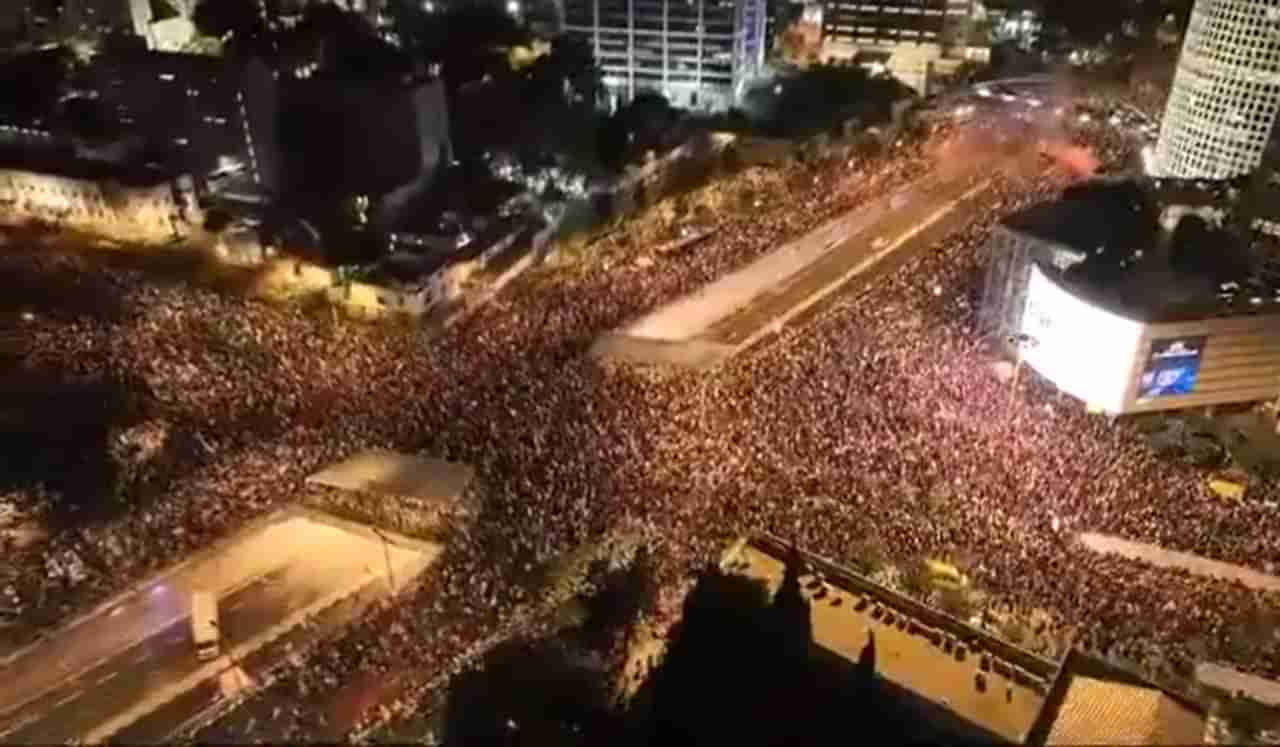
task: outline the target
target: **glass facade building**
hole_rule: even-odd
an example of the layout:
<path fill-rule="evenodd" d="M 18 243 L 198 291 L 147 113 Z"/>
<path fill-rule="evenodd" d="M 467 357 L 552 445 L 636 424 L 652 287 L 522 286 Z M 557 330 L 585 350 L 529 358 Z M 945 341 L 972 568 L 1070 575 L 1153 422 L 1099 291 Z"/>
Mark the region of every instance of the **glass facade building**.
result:
<path fill-rule="evenodd" d="M 742 93 L 746 83 L 758 75 L 764 63 L 768 22 L 767 0 L 564 0 L 564 31 L 584 39 L 590 46 L 604 75 L 604 85 L 616 105 L 623 105 L 644 91 L 661 93 L 676 107 L 715 111 L 730 108 Z"/>

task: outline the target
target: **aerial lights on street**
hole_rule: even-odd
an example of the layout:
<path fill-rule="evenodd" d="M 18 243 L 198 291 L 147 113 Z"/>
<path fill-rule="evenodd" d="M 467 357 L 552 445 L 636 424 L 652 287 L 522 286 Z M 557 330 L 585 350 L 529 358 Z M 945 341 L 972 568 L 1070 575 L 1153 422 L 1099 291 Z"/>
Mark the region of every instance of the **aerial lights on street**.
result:
<path fill-rule="evenodd" d="M 518 0 L 508 0 L 506 7 L 507 13 L 514 16 L 520 14 L 521 8 L 520 4 Z"/>

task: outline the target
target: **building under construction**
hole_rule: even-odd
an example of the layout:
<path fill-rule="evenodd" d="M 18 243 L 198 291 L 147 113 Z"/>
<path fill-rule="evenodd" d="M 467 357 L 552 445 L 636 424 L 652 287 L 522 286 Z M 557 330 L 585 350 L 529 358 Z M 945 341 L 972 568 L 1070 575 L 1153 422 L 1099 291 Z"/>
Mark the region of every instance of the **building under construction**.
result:
<path fill-rule="evenodd" d="M 764 62 L 768 21 L 766 0 L 564 0 L 564 31 L 587 41 L 603 74 L 603 82 L 615 106 L 626 104 L 642 92 L 654 92 L 664 96 L 676 107 L 715 112 L 731 108 L 743 93 L 748 82 L 759 74 Z"/>

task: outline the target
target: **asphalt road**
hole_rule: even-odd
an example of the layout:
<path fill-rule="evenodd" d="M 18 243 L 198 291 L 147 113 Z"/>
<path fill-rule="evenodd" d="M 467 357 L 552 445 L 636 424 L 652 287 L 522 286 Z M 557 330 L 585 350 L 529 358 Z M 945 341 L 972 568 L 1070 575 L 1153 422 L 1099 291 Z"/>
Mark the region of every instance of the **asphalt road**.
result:
<path fill-rule="evenodd" d="M 42 744 L 61 743 L 88 733 L 114 716 L 139 703 L 157 688 L 177 683 L 194 674 L 208 663 L 196 660 L 190 638 L 189 618 L 184 617 L 159 632 L 113 656 L 27 704 L 0 724 L 0 744 Z M 291 613 L 314 604 L 324 596 L 325 590 L 314 585 L 299 587 L 282 583 L 281 578 L 305 566 L 305 560 L 293 566 L 285 566 L 257 579 L 220 601 L 219 607 L 225 647 L 245 641 L 280 622 Z"/>
<path fill-rule="evenodd" d="M 975 181 L 965 178 L 925 183 L 903 195 L 892 205 L 888 214 L 852 233 L 835 248 L 782 283 L 757 297 L 748 305 L 717 321 L 704 336 L 718 343 L 736 346 L 745 344 L 761 330 L 802 304 L 873 256 L 882 246 L 919 227 L 934 213 L 972 189 Z M 924 232 L 893 253 L 910 254 L 920 246 L 931 244 L 939 238 L 939 231 L 933 230 Z M 937 222 L 947 226 L 941 235 L 973 218 L 970 212 L 953 210 Z"/>
<path fill-rule="evenodd" d="M 974 206 L 977 196 L 962 200 L 923 230 L 918 229 L 927 217 L 975 187 L 973 180 L 966 179 L 920 190 L 910 202 L 859 234 L 852 235 L 832 251 L 746 306 L 719 321 L 708 330 L 707 337 L 714 342 L 739 348 L 749 344 L 778 320 L 785 318 L 790 326 L 802 324 L 809 312 L 791 317 L 792 310 L 813 303 L 823 308 L 823 294 L 839 295 L 857 287 L 914 257 L 954 230 L 969 223 L 978 213 Z M 892 242 L 913 229 L 918 231 L 875 265 L 857 275 L 845 277 L 850 272 L 876 254 L 884 243 Z"/>

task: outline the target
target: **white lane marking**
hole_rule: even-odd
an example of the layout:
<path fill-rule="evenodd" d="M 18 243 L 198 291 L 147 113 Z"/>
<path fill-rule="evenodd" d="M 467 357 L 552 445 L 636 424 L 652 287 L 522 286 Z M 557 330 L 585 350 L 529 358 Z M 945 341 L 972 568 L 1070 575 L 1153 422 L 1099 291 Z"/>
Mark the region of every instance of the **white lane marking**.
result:
<path fill-rule="evenodd" d="M 42 714 L 29 714 L 22 717 L 3 731 L 0 731 L 0 740 L 11 734 L 24 728 L 40 718 Z"/>
<path fill-rule="evenodd" d="M 119 671 L 109 673 L 100 678 L 96 681 L 95 685 L 101 685 L 115 678 L 119 675 Z"/>
<path fill-rule="evenodd" d="M 777 317 L 769 324 L 757 329 L 741 343 L 733 347 L 735 353 L 753 346 L 763 338 L 779 329 L 801 314 L 822 301 L 854 278 L 869 269 L 919 234 L 932 226 L 964 202 L 987 188 L 991 182 L 989 178 L 981 181 L 958 197 L 946 203 L 926 216 L 922 221 L 889 242 L 873 254 L 865 258 L 853 267 Z"/>
<path fill-rule="evenodd" d="M 67 704 L 80 697 L 84 694 L 84 690 L 77 690 L 56 701 L 49 707 L 48 711 L 53 711 Z"/>

